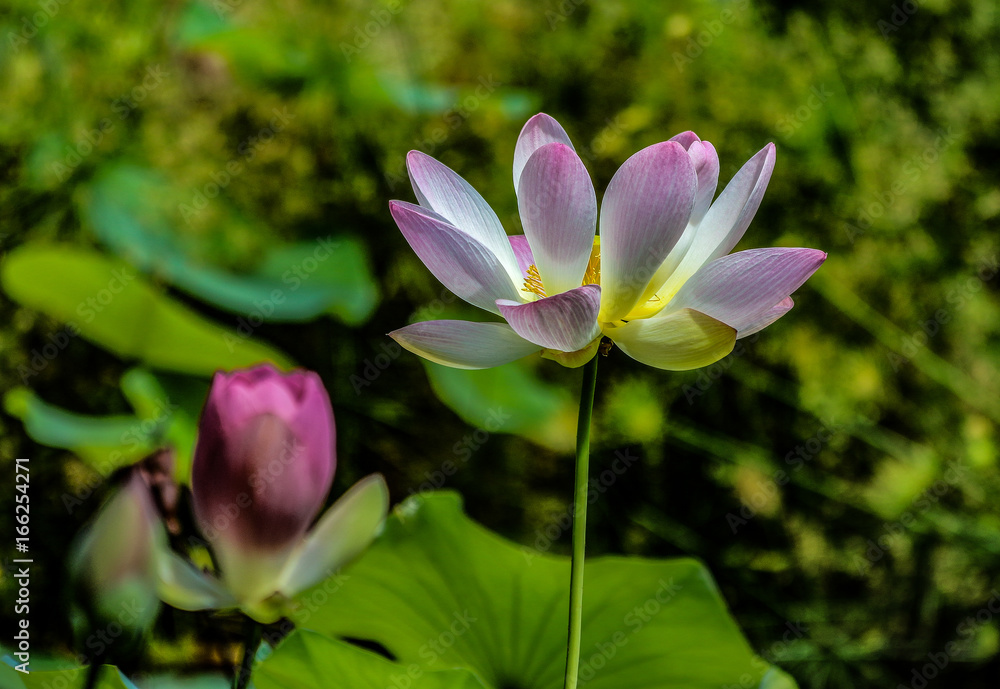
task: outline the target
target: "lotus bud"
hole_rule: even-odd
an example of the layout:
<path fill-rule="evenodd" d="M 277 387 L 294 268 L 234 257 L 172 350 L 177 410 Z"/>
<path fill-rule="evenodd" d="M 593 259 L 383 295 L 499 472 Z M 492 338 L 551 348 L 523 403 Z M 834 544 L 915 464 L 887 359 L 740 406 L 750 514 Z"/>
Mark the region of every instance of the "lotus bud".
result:
<path fill-rule="evenodd" d="M 124 628 L 138 633 L 148 628 L 158 613 L 157 584 L 155 568 L 158 548 L 165 547 L 166 535 L 146 484 L 138 470 L 132 470 L 127 481 L 100 510 L 94 520 L 79 537 L 72 550 L 71 571 L 91 626 L 117 622 Z"/>
<path fill-rule="evenodd" d="M 293 549 L 300 543 L 322 507 L 331 488 L 336 463 L 334 419 L 329 398 L 316 372 L 298 371 L 284 374 L 267 365 L 232 373 L 216 373 L 203 411 L 193 461 L 192 491 L 195 512 L 200 528 L 215 550 L 226 586 L 241 599 L 265 596 Z"/>
<path fill-rule="evenodd" d="M 316 521 L 331 487 L 335 466 L 335 431 L 331 403 L 317 373 L 301 371 L 284 374 L 267 365 L 248 370 L 216 374 L 203 411 L 193 461 L 192 492 L 196 521 L 216 556 L 217 572 L 202 572 L 176 553 L 166 551 L 158 562 L 159 593 L 163 601 L 185 610 L 239 608 L 259 622 L 270 623 L 287 613 L 290 599 L 330 576 L 365 550 L 382 529 L 388 508 L 388 490 L 383 477 L 374 473 L 355 484 Z"/>

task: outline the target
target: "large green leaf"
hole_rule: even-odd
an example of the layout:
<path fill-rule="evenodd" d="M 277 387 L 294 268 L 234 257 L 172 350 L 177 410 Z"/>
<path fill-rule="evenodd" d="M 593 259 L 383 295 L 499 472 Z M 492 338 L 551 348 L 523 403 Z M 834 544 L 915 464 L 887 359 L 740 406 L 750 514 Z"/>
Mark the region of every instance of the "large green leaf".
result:
<path fill-rule="evenodd" d="M 59 669 L 40 669 L 33 660 L 30 674 L 19 673 L 9 667 L 0 665 L 0 689 L 84 689 L 86 680 L 87 668 L 77 667 L 67 667 Z M 177 676 L 163 675 L 143 676 L 141 689 L 227 689 L 232 684 L 220 675 L 203 674 L 194 676 Z M 137 689 L 136 685 L 127 678 L 114 666 L 105 665 L 94 689 Z"/>
<path fill-rule="evenodd" d="M 797 684 L 791 676 L 776 667 L 771 667 L 765 674 L 759 686 L 759 689 L 797 689 Z"/>
<path fill-rule="evenodd" d="M 5 663 L 0 663 L 0 689 L 68 689 L 85 687 L 87 668 L 78 666 L 74 661 L 60 658 L 50 658 L 33 652 L 30 665 L 31 673 L 20 673 L 12 668 L 19 661 L 8 655 L 4 657 Z M 220 674 L 203 674 L 199 675 L 143 675 L 141 689 L 227 689 L 232 684 Z M 105 665 L 94 689 L 138 689 L 135 685 L 114 666 Z"/>
<path fill-rule="evenodd" d="M 70 450 L 100 474 L 106 476 L 115 470 L 133 464 L 164 445 L 175 449 L 175 480 L 184 483 L 188 482 L 197 428 L 197 418 L 208 387 L 193 379 L 188 378 L 186 388 L 193 388 L 195 396 L 191 398 L 188 390 L 180 391 L 189 394 L 178 395 L 175 389 L 167 391 L 153 374 L 137 367 L 125 373 L 121 382 L 122 391 L 135 409 L 136 415 L 94 416 L 74 413 L 45 402 L 28 388 L 15 388 L 4 394 L 3 403 L 7 413 L 21 420 L 29 437 L 42 445 Z"/>
<path fill-rule="evenodd" d="M 569 560 L 517 546 L 474 523 L 462 513 L 460 498 L 450 492 L 410 497 L 391 515 L 382 538 L 340 578 L 301 596 L 294 618 L 298 625 L 333 635 L 377 641 L 401 662 L 428 670 L 468 667 L 487 685 L 497 689 L 559 689 L 563 680 L 568 602 Z M 607 556 L 587 563 L 580 676 L 590 689 L 717 689 L 724 686 L 765 686 L 770 666 L 752 653 L 704 566 L 692 559 L 654 560 Z"/>
<path fill-rule="evenodd" d="M 549 448 L 561 451 L 570 451 L 575 436 L 576 410 L 570 395 L 560 388 L 546 383 L 539 379 L 525 362 L 515 362 L 502 366 L 480 370 L 461 370 L 422 360 L 431 385 L 438 398 L 469 424 L 494 432 L 509 433 L 521 435 Z"/>
<path fill-rule="evenodd" d="M 24 689 L 24 683 L 21 678 L 26 674 L 15 670 L 10 666 L 20 662 L 8 655 L 3 658 L 4 662 L 0 663 L 0 689 Z"/>
<path fill-rule="evenodd" d="M 306 630 L 299 630 L 284 640 L 278 648 L 253 671 L 253 681 L 257 689 L 324 689 L 333 686 L 343 689 L 385 689 L 397 687 L 412 689 L 484 689 L 482 685 L 469 670 L 457 669 L 433 671 L 397 664 L 355 646 Z"/>
<path fill-rule="evenodd" d="M 67 689 L 76 688 L 82 689 L 86 686 L 87 668 L 42 671 L 33 671 L 27 674 L 22 674 L 20 678 L 25 689 L 52 689 L 56 687 L 63 687 Z M 112 666 L 105 665 L 93 689 L 136 689 L 135 685 L 122 675 L 118 669 Z"/>
<path fill-rule="evenodd" d="M 17 301 L 67 324 L 70 330 L 124 358 L 135 358 L 155 368 L 208 376 L 219 369 L 230 370 L 269 361 L 283 368 L 290 368 L 289 360 L 276 351 L 240 334 L 219 327 L 163 294 L 127 265 L 92 251 L 67 246 L 25 245 L 10 253 L 0 270 L 0 280 L 5 291 Z"/>
<path fill-rule="evenodd" d="M 21 420 L 29 437 L 42 445 L 70 450 L 98 472 L 106 476 L 118 468 L 131 465 L 155 449 L 150 433 L 139 417 L 123 415 L 98 417 L 73 413 L 45 402 L 27 388 L 16 388 L 4 394 L 4 407 L 8 414 Z"/>
<path fill-rule="evenodd" d="M 141 689 L 230 689 L 232 682 L 220 674 L 204 674 L 200 675 L 156 675 L 141 679 Z"/>
<path fill-rule="evenodd" d="M 370 316 L 378 301 L 378 292 L 364 245 L 354 238 L 339 236 L 284 247 L 268 253 L 258 274 L 236 275 L 212 266 L 195 263 L 179 244 L 173 226 L 181 221 L 176 212 L 177 204 L 152 204 L 147 199 L 174 198 L 177 191 L 157 173 L 134 165 L 120 164 L 102 173 L 91 186 L 84 202 L 86 214 L 97 236 L 113 250 L 145 273 L 155 275 L 182 290 L 217 307 L 254 319 L 270 321 L 305 321 L 329 312 L 349 324 L 361 323 Z"/>
<path fill-rule="evenodd" d="M 293 296 L 310 287 L 321 295 L 325 310 L 349 325 L 357 325 L 368 321 L 379 301 L 379 290 L 370 266 L 366 247 L 358 240 L 348 237 L 335 237 L 328 241 L 297 243 L 269 251 L 256 273 L 258 279 L 268 280 L 272 288 L 283 289 Z M 315 260 L 318 253 L 324 256 L 321 260 Z"/>

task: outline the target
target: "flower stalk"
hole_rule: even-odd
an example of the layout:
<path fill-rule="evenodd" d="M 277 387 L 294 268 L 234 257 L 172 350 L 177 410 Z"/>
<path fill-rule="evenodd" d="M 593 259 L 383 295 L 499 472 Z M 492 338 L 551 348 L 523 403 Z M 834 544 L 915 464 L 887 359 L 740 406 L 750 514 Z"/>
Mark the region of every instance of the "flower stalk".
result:
<path fill-rule="evenodd" d="M 576 689 L 579 669 L 582 629 L 582 613 L 584 582 L 584 571 L 589 471 L 590 433 L 599 356 L 595 356 L 584 366 L 577 431 L 573 522 L 568 644 L 564 689 Z"/>
<path fill-rule="evenodd" d="M 262 639 L 263 627 L 260 623 L 248 618 L 247 621 L 247 635 L 245 641 L 243 655 L 241 663 L 237 668 L 233 680 L 232 689 L 246 689 L 249 685 L 253 663 Z"/>

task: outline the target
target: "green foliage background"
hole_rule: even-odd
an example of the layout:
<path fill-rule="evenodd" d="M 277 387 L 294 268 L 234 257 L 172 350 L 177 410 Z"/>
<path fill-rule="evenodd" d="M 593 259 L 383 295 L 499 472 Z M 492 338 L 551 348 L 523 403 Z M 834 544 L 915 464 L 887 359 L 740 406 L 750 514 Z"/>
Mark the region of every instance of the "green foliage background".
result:
<path fill-rule="evenodd" d="M 164 365 L 173 345 L 134 348 L 140 315 L 163 299 L 237 335 L 262 286 L 283 285 L 298 300 L 315 288 L 323 305 L 252 327 L 252 347 L 266 347 L 321 373 L 333 398 L 338 423 L 338 475 L 334 495 L 371 471 L 383 472 L 397 500 L 430 487 L 457 489 L 480 522 L 526 545 L 568 552 L 569 530 L 558 527 L 570 500 L 570 453 L 579 373 L 539 360 L 509 371 L 458 377 L 395 351 L 385 333 L 417 317 L 478 316 L 444 292 L 405 244 L 386 210 L 389 198 L 411 199 L 403 159 L 409 149 L 427 151 L 463 175 L 493 206 L 511 234 L 520 232 L 510 176 L 514 143 L 522 123 L 538 110 L 555 116 L 572 136 L 601 194 L 623 159 L 686 128 L 713 142 L 722 160 L 721 184 L 769 140 L 778 144 L 778 162 L 762 206 L 740 247 L 809 246 L 830 252 L 822 270 L 796 295 L 797 308 L 712 368 L 677 374 L 648 370 L 616 351 L 600 363 L 592 466 L 598 478 L 621 452 L 638 458 L 623 475 L 601 486 L 591 510 L 590 553 L 700 557 L 756 650 L 810 687 L 896 686 L 954 641 L 960 649 L 935 682 L 963 687 L 991 686 L 999 668 L 997 619 L 987 606 L 1000 587 L 1000 471 L 996 427 L 1000 420 L 1000 9 L 990 0 L 928 0 L 926 3 L 494 1 L 492 2 L 5 2 L 0 6 L 0 249 L 6 266 L 19 249 L 57 244 L 120 262 L 143 280 L 143 298 L 116 320 L 97 314 L 94 323 L 109 332 L 69 338 L 54 357 L 35 357 L 64 332 L 67 316 L 54 306 L 76 274 L 71 270 L 23 269 L 0 297 L 0 386 L 27 387 L 42 401 L 83 416 L 133 415 L 135 399 L 121 377 L 139 363 L 158 370 L 159 383 L 196 414 L 206 375 L 217 361 L 201 347 L 174 349 L 175 359 L 205 357 L 206 371 Z M 14 457 L 31 457 L 36 646 L 56 653 L 71 647 L 62 565 L 71 537 L 98 506 L 108 486 L 86 454 L 40 444 L 24 425 L 26 392 L 9 397 L 0 418 L 0 456 L 9 477 Z M 212 669 L 229 639 L 210 638 L 187 618 L 168 615 L 148 656 L 151 666 Z M 285 279 L 328 236 L 353 249 L 309 274 L 300 292 Z M 4 494 L 0 526 L 13 534 L 11 499 Z M 6 617 L 13 597 L 11 577 L 0 583 Z M 192 637 L 203 642 L 192 664 Z"/>

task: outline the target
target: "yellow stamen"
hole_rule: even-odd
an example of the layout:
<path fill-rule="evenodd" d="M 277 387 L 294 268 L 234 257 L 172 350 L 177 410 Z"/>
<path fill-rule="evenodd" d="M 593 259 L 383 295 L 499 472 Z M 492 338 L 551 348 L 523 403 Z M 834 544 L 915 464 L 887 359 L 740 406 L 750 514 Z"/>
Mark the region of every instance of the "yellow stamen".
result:
<path fill-rule="evenodd" d="M 591 255 L 582 283 L 584 285 L 593 284 L 600 285 L 601 264 L 600 243 L 600 237 L 595 237 Z"/>
<path fill-rule="evenodd" d="M 535 264 L 531 264 L 527 269 L 524 284 L 524 290 L 535 294 L 543 298 L 547 296 L 542 282 L 541 277 Z"/>

